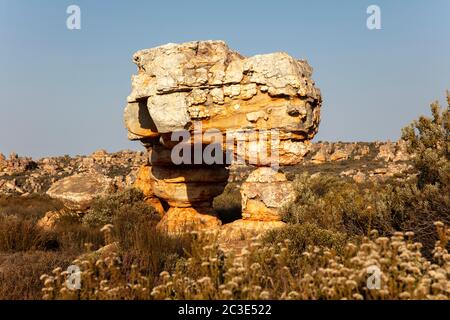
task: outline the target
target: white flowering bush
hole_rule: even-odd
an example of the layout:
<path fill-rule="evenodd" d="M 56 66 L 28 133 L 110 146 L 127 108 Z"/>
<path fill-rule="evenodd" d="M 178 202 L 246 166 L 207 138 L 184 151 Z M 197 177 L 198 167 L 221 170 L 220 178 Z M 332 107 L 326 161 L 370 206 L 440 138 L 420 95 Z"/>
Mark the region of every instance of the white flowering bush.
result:
<path fill-rule="evenodd" d="M 311 246 L 298 255 L 288 247 L 293 244 L 288 240 L 267 247 L 256 239 L 240 250 L 222 251 L 214 233 L 192 233 L 194 238 L 192 248 L 188 258 L 180 260 L 174 270 L 161 272 L 156 285 L 149 278 L 138 271 L 139 267 L 134 265 L 128 270 L 123 268 L 120 257 L 115 253 L 105 258 L 95 258 L 95 255 L 88 255 L 86 259 L 73 262 L 81 268 L 81 287 L 77 290 L 69 290 L 65 284 L 69 275 L 58 268 L 53 271 L 53 275 L 42 275 L 44 299 L 261 299 L 450 299 L 450 256 L 448 249 L 450 230 L 442 222 L 437 222 L 436 227 L 439 238 L 433 251 L 433 259 L 429 260 L 421 255 L 421 244 L 413 241 L 413 232 L 397 232 L 391 237 L 379 237 L 377 231 L 372 231 L 371 236 L 363 238 L 360 244 L 348 242 L 341 254 L 325 247 Z M 375 267 L 380 271 L 379 287 L 375 288 L 368 286 L 370 274 L 368 270 Z"/>

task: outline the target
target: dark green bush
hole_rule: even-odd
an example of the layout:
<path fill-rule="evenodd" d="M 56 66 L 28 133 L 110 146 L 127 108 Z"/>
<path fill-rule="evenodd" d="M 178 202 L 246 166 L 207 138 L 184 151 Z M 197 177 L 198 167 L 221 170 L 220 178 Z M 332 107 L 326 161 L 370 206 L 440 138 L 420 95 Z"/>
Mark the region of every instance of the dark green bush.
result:
<path fill-rule="evenodd" d="M 423 252 L 429 258 L 435 242 L 438 240 L 435 231 L 434 222 L 441 221 L 448 225 L 450 222 L 450 191 L 448 185 L 444 186 L 436 184 L 434 185 L 426 184 L 421 188 L 417 185 L 413 183 L 408 183 L 400 187 L 393 187 L 388 195 L 388 201 L 386 205 L 389 211 L 391 225 L 395 230 L 406 231 L 414 231 L 416 239 L 424 245 Z"/>
<path fill-rule="evenodd" d="M 413 122 L 403 130 L 402 138 L 407 142 L 408 150 L 413 156 L 413 163 L 418 173 L 416 185 L 406 185 L 401 188 L 396 188 L 393 193 L 391 208 L 391 214 L 403 217 L 401 228 L 412 230 L 416 233 L 417 239 L 424 244 L 425 252 L 430 252 L 436 239 L 433 230 L 435 221 L 441 221 L 445 223 L 450 223 L 450 92 L 447 91 L 447 108 L 443 110 L 437 101 L 431 104 L 431 110 L 432 118 L 424 116 Z"/>
<path fill-rule="evenodd" d="M 447 91 L 447 101 L 448 105 L 446 109 L 442 110 L 438 101 L 431 104 L 431 108 L 432 118 L 422 116 L 403 129 L 402 137 L 407 143 L 409 153 L 414 154 L 414 164 L 418 172 L 418 184 L 419 188 L 423 188 L 426 184 L 438 184 L 442 187 L 448 186 L 450 181 L 450 163 L 449 159 L 450 151 L 450 92 Z"/>
<path fill-rule="evenodd" d="M 144 202 L 145 195 L 139 190 L 131 188 L 121 192 L 105 197 L 96 199 L 87 213 L 83 216 L 83 223 L 90 226 L 100 227 L 113 222 L 114 217 L 124 212 L 133 212 L 145 214 L 150 217 L 156 215 L 154 208 Z"/>

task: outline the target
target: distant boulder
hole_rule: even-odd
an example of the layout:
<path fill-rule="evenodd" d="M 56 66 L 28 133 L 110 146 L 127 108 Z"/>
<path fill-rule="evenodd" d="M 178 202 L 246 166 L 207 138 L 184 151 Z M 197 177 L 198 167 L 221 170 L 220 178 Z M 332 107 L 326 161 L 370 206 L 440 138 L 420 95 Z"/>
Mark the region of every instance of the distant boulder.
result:
<path fill-rule="evenodd" d="M 69 210 L 82 211 L 89 208 L 94 198 L 107 195 L 113 191 L 113 181 L 106 176 L 95 172 L 88 172 L 86 173 L 76 174 L 57 181 L 51 186 L 47 193 L 51 197 L 60 200 Z"/>

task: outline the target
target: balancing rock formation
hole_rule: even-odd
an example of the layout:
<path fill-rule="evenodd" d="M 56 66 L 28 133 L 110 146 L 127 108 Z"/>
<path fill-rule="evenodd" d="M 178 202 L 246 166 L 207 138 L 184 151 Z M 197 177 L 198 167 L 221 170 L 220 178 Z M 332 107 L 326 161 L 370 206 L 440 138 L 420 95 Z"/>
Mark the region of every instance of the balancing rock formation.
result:
<path fill-rule="evenodd" d="M 313 70 L 306 61 L 296 59 L 282 52 L 245 57 L 232 50 L 222 41 L 197 41 L 180 44 L 168 44 L 155 48 L 138 51 L 133 58 L 139 72 L 132 77 L 132 89 L 124 114 L 129 140 L 140 140 L 149 151 L 149 165 L 142 169 L 138 182 L 152 204 L 162 202 L 162 206 L 169 209 L 163 215 L 159 227 L 173 234 L 188 229 L 205 229 L 218 228 L 221 223 L 215 216 L 211 206 L 213 198 L 222 193 L 228 179 L 229 158 L 259 167 L 248 178 L 241 190 L 243 201 L 243 218 L 234 225 L 241 226 L 246 223 L 273 225 L 281 225 L 279 209 L 289 198 L 292 188 L 282 172 L 277 172 L 278 166 L 299 164 L 310 149 L 310 141 L 317 132 L 320 118 L 321 95 L 311 78 Z M 190 138 L 182 141 L 183 150 L 182 157 L 189 160 L 181 164 L 173 160 L 173 152 L 178 151 L 180 136 L 174 142 L 171 134 L 188 130 Z M 208 152 L 216 158 L 219 152 L 223 152 L 223 161 L 195 161 L 197 151 Z M 233 234 L 233 223 L 226 228 Z M 220 146 L 211 153 L 211 146 Z"/>

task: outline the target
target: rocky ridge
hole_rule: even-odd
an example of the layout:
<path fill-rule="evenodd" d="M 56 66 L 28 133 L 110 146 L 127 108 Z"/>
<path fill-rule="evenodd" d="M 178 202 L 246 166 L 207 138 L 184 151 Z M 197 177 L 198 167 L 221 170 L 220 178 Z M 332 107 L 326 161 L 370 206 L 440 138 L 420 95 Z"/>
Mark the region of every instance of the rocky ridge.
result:
<path fill-rule="evenodd" d="M 31 157 L 19 156 L 14 153 L 7 157 L 0 153 L 0 194 L 7 195 L 17 195 L 44 194 L 49 190 L 53 183 L 74 175 L 83 173 L 96 172 L 111 179 L 115 191 L 134 186 L 138 176 L 146 176 L 138 172 L 147 163 L 148 156 L 145 151 L 134 151 L 126 150 L 113 153 L 108 153 L 102 149 L 90 155 L 80 156 L 45 157 L 34 161 Z M 343 177 L 348 177 L 358 182 L 369 180 L 383 180 L 393 177 L 401 179 L 412 176 L 410 158 L 404 147 L 404 141 L 394 142 L 322 142 L 312 143 L 311 150 L 299 165 L 280 168 L 287 174 L 288 180 L 292 180 L 297 173 L 306 172 L 313 174 L 320 172 L 334 173 Z M 229 170 L 228 182 L 242 183 L 248 176 L 253 167 L 244 165 L 234 165 Z M 152 192 L 144 189 L 150 185 L 142 182 L 137 185 L 146 193 Z M 340 158 L 332 157 L 336 153 L 344 155 Z M 322 158 L 318 162 L 318 157 Z"/>
<path fill-rule="evenodd" d="M 7 157 L 0 153 L 0 194 L 11 195 L 27 195 L 35 193 L 39 194 L 43 194 L 47 192 L 53 184 L 65 178 L 72 177 L 78 174 L 90 174 L 94 173 L 98 176 L 103 176 L 107 179 L 111 179 L 112 190 L 120 190 L 130 186 L 134 183 L 135 178 L 140 166 L 147 161 L 147 156 L 145 152 L 139 152 L 127 150 L 121 151 L 114 153 L 109 153 L 104 150 L 98 150 L 90 155 L 70 157 L 71 156 L 53 157 L 45 157 L 41 159 L 35 160 L 29 157 L 20 157 L 14 153 Z"/>

